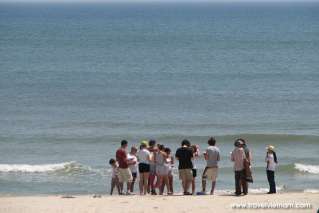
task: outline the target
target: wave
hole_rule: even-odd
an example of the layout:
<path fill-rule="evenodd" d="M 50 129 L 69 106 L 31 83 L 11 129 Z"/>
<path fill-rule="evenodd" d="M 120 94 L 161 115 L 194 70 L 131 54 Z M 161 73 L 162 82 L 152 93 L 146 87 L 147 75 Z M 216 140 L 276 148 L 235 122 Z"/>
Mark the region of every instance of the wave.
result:
<path fill-rule="evenodd" d="M 281 164 L 277 166 L 276 171 L 282 174 L 285 173 L 285 174 L 304 173 L 315 174 L 319 174 L 319 165 L 309 165 L 297 163 L 293 163 L 291 164 Z M 252 169 L 253 173 L 257 174 L 264 173 L 265 173 L 266 169 L 265 166 L 253 166 Z M 231 166 L 225 166 L 227 167 L 220 166 L 219 168 L 219 172 L 225 173 L 229 173 L 233 172 L 233 167 Z M 201 171 L 205 168 L 200 166 L 197 168 Z"/>
<path fill-rule="evenodd" d="M 301 172 L 315 174 L 319 174 L 319 165 L 309 165 L 297 163 L 293 164 L 295 165 L 295 169 L 296 169 Z"/>
<path fill-rule="evenodd" d="M 304 192 L 307 193 L 315 193 L 315 194 L 319 193 L 319 189 L 305 189 Z"/>
<path fill-rule="evenodd" d="M 202 134 L 204 135 L 194 135 L 179 133 L 163 133 L 163 130 L 159 133 L 152 132 L 147 134 L 148 131 L 141 131 L 140 133 L 128 134 L 110 134 L 106 136 L 105 135 L 101 136 L 97 135 L 91 136 L 92 135 L 79 137 L 74 135 L 68 136 L 58 136 L 54 134 L 46 136 L 25 138 L 23 140 L 26 142 L 41 142 L 45 141 L 50 142 L 63 142 L 92 143 L 97 143 L 116 142 L 121 140 L 126 139 L 130 141 L 138 141 L 142 139 L 154 139 L 168 143 L 175 143 L 180 141 L 186 138 L 195 143 L 206 143 L 207 139 L 213 135 Z M 253 134 L 243 132 L 245 133 L 231 134 L 215 134 L 217 141 L 222 143 L 227 142 L 231 142 L 238 138 L 244 138 L 250 143 L 269 143 L 270 140 L 273 143 L 288 143 L 293 142 L 312 143 L 318 146 L 319 135 L 312 135 L 290 134 L 281 134 L 271 133 L 259 134 L 257 133 Z M 19 138 L 14 138 L 4 137 L 0 136 L 0 142 L 4 142 L 19 141 Z"/>
<path fill-rule="evenodd" d="M 254 194 L 264 194 L 268 192 L 269 190 L 269 188 L 249 188 L 249 193 Z M 232 189 L 225 189 L 223 190 L 216 190 L 216 194 L 233 194 L 234 192 L 234 190 Z M 286 189 L 286 186 L 279 186 L 277 187 L 276 188 L 277 191 L 282 191 Z"/>
<path fill-rule="evenodd" d="M 31 173 L 36 173 L 55 172 L 70 172 L 82 170 L 88 168 L 86 168 L 80 164 L 74 161 L 70 161 L 72 162 L 66 162 L 54 164 L 41 164 L 37 165 L 23 164 L 0 164 L 0 172 L 12 172 Z"/>
<path fill-rule="evenodd" d="M 315 143 L 317 146 L 317 141 L 319 140 L 319 136 L 315 135 L 309 135 L 287 134 L 259 134 L 241 133 L 236 134 L 214 135 L 218 142 L 231 142 L 238 138 L 244 138 L 250 143 L 269 143 L 270 140 L 273 143 L 288 143 L 292 142 Z M 211 135 L 198 135 L 176 134 L 159 134 L 157 135 L 153 135 L 153 139 L 154 138 L 160 141 L 171 142 L 175 142 L 186 138 L 193 142 L 199 143 L 200 142 L 206 142 Z M 127 137 L 130 138 L 130 136 Z"/>

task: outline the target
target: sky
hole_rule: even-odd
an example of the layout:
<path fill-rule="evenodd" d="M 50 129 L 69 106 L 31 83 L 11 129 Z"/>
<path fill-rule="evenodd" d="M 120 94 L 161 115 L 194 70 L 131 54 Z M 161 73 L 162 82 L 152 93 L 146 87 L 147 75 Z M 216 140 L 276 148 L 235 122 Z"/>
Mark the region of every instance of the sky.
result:
<path fill-rule="evenodd" d="M 132 3 L 137 2 L 135 3 L 142 2 L 167 2 L 165 3 L 172 2 L 190 2 L 194 3 L 199 2 L 319 2 L 319 0 L 0 0 L 0 2 L 51 2 L 66 3 L 70 3 L 83 2 L 88 3 L 93 2 L 91 3 L 100 2 L 128 2 Z"/>

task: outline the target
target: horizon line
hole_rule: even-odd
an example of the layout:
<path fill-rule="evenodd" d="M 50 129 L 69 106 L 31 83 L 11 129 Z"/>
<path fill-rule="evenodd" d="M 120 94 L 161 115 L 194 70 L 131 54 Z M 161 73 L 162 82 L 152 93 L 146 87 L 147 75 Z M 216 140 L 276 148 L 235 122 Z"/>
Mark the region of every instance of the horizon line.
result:
<path fill-rule="evenodd" d="M 319 3 L 319 0 L 0 0 L 0 3 L 53 3 L 51 4 L 58 3 L 67 3 L 65 4 L 84 3 L 88 4 L 97 3 L 121 3 L 119 4 L 127 3 L 131 4 L 140 3 L 169 3 L 167 4 L 174 3 L 191 3 L 195 4 L 202 3 L 225 3 L 229 4 L 236 3 L 255 3 L 259 4 L 266 3 L 272 3 L 276 4 L 285 3 Z"/>

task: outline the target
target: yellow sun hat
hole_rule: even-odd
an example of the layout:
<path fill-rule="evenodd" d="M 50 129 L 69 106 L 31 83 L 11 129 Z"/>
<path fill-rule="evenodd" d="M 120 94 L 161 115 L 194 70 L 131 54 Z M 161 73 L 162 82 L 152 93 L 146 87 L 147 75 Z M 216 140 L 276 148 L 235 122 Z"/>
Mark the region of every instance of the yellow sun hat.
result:
<path fill-rule="evenodd" d="M 141 141 L 140 145 L 142 145 L 148 147 L 148 141 L 144 140 L 142 141 Z"/>

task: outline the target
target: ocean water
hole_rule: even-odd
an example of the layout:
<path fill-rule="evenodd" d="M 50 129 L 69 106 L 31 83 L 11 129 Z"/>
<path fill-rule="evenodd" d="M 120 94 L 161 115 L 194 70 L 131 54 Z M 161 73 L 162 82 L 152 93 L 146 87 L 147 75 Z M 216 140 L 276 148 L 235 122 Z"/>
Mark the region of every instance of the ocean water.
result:
<path fill-rule="evenodd" d="M 215 136 L 222 155 L 217 186 L 218 193 L 229 192 L 234 188 L 232 166 L 229 156 L 235 138 L 245 137 L 253 154 L 253 173 L 255 181 L 250 187 L 253 194 L 267 191 L 264 157 L 266 144 L 275 144 L 278 157 L 277 184 L 280 191 L 319 191 L 319 3 L 291 3 L 185 4 L 44 4 L 0 3 L 0 194 L 78 194 L 109 193 L 110 169 L 107 163 L 114 154 L 121 139 L 127 139 L 131 145 L 138 144 L 140 140 L 153 138 L 175 150 L 182 139 L 187 138 L 204 150 L 209 136 Z M 204 167 L 204 159 L 195 160 L 200 174 Z M 175 169 L 175 191 L 181 190 Z M 199 189 L 200 176 L 196 184 Z"/>

